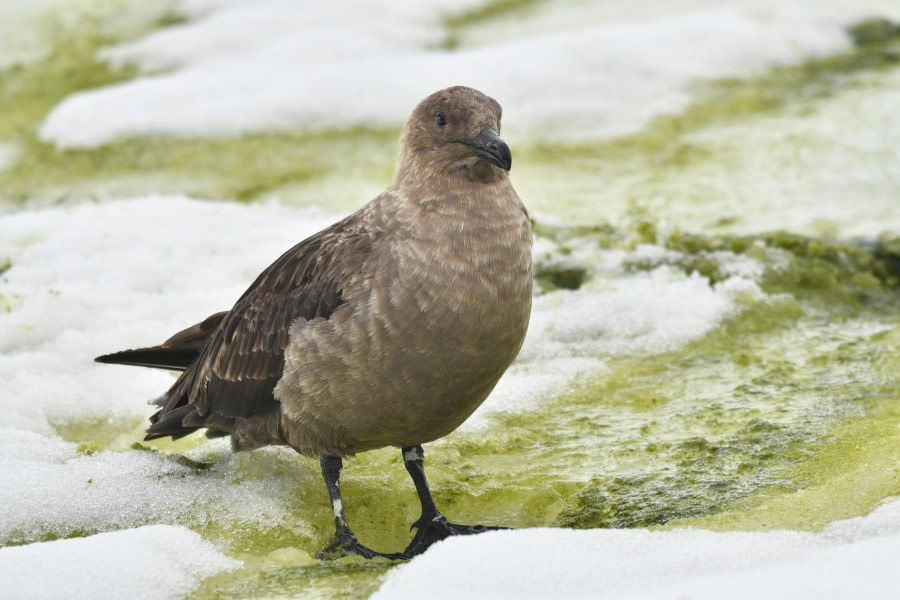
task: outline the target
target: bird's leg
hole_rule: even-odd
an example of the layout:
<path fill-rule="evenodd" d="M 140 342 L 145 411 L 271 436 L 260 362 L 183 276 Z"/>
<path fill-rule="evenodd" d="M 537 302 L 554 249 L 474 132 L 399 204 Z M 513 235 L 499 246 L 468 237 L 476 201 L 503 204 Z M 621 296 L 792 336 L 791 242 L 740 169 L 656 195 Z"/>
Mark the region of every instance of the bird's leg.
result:
<path fill-rule="evenodd" d="M 478 525 L 464 525 L 448 522 L 438 509 L 431 494 L 424 471 L 424 452 L 421 445 L 405 447 L 402 449 L 405 466 L 413 481 L 421 503 L 422 511 L 421 517 L 411 526 L 417 529 L 415 536 L 403 553 L 410 557 L 420 554 L 434 543 L 454 535 L 467 535 L 480 533 L 486 531 L 507 528 Z"/>
<path fill-rule="evenodd" d="M 342 468 L 342 461 L 340 457 L 322 454 L 320 460 L 322 474 L 326 484 L 334 514 L 336 531 L 334 541 L 324 549 L 316 554 L 316 558 L 321 560 L 341 557 L 349 555 L 357 555 L 369 559 L 376 557 L 382 557 L 392 559 L 402 559 L 407 557 L 402 554 L 386 554 L 375 551 L 361 544 L 349 526 L 342 504 L 339 479 Z"/>

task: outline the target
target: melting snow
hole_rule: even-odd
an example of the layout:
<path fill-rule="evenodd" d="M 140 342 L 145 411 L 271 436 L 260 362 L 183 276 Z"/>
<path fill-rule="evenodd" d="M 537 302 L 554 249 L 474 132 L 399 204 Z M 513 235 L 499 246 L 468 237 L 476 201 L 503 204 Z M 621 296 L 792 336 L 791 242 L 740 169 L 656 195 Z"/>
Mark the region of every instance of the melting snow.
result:
<path fill-rule="evenodd" d="M 227 558 L 196 533 L 186 528 L 163 525 L 153 525 L 130 530 L 98 534 L 90 537 L 61 540 L 24 546 L 0 548 L 0 586 L 4 598 L 41 599 L 63 596 L 75 600 L 117 600 L 123 598 L 146 600 L 183 597 L 196 588 L 203 579 L 219 572 L 238 568 L 242 562 Z"/>
<path fill-rule="evenodd" d="M 517 133 L 573 138 L 637 131 L 656 115 L 682 109 L 691 102 L 687 87 L 695 81 L 733 76 L 843 50 L 850 45 L 844 28 L 856 14 L 831 10 L 719 8 L 633 21 L 588 18 L 564 31 L 534 32 L 532 36 L 450 51 L 439 48 L 447 33 L 440 16 L 479 4 L 444 1 L 371 3 L 362 0 L 334 5 L 267 0 L 228 2 L 204 0 L 184 3 L 185 11 L 197 20 L 168 28 L 133 43 L 107 49 L 102 55 L 114 63 L 136 63 L 149 72 L 143 78 L 71 95 L 50 114 L 41 128 L 41 137 L 61 147 L 93 147 L 129 135 L 231 136 L 253 131 L 300 127 L 313 129 L 353 125 L 400 124 L 409 112 L 409 101 L 452 84 L 470 85 L 502 100 L 507 118 L 517 123 Z"/>
<path fill-rule="evenodd" d="M 715 532 L 687 529 L 667 531 L 629 530 L 594 530 L 582 531 L 543 529 L 492 532 L 476 537 L 449 538 L 414 560 L 391 571 L 373 599 L 440 598 L 627 598 L 631 599 L 688 598 L 694 600 L 727 598 L 755 600 L 761 598 L 895 598 L 897 593 L 897 566 L 900 562 L 900 500 L 892 500 L 866 517 L 835 522 L 819 533 L 788 531 L 754 532 Z"/>

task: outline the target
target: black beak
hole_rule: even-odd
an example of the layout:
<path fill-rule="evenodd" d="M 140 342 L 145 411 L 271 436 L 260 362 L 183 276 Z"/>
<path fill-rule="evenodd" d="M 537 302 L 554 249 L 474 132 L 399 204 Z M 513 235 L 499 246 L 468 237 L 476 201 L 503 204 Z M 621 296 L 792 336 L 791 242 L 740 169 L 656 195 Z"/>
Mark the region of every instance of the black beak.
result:
<path fill-rule="evenodd" d="M 508 146 L 498 133 L 489 127 L 485 127 L 475 139 L 471 140 L 460 140 L 459 142 L 471 148 L 476 155 L 501 168 L 507 171 L 511 170 L 511 154 Z"/>

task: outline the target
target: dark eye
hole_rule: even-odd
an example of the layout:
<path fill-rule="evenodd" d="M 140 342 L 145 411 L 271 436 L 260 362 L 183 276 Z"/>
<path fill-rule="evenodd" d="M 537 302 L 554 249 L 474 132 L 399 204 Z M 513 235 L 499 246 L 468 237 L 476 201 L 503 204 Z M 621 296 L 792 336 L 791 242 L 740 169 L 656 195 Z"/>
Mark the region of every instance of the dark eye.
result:
<path fill-rule="evenodd" d="M 435 113 L 435 120 L 437 124 L 441 127 L 445 126 L 447 122 L 445 115 L 442 111 L 439 111 Z"/>

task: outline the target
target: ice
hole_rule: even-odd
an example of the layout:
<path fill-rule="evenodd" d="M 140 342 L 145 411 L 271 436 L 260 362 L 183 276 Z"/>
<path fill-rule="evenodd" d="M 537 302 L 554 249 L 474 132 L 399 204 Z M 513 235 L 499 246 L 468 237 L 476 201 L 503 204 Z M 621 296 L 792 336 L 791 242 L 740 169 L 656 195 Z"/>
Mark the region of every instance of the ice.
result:
<path fill-rule="evenodd" d="M 819 533 L 788 531 L 754 532 L 716 532 L 687 529 L 664 531 L 632 530 L 584 530 L 536 529 L 492 532 L 474 537 L 451 537 L 410 562 L 391 571 L 373 599 L 436 598 L 616 598 L 645 599 L 666 598 L 717 599 L 860 598 L 887 599 L 897 597 L 897 566 L 900 562 L 900 499 L 893 499 L 865 517 L 835 522 Z"/>
<path fill-rule="evenodd" d="M 128 598 L 135 599 L 161 599 L 185 597 L 207 576 L 239 567 L 242 563 L 225 556 L 198 534 L 186 528 L 166 525 L 153 525 L 133 529 L 99 534 L 88 537 L 33 544 L 24 546 L 0 548 L 0 589 L 4 598 L 41 599 L 62 596 L 73 599 L 95 600 Z"/>
<path fill-rule="evenodd" d="M 459 12 L 478 3 L 421 2 L 314 4 L 269 0 L 185 3 L 191 22 L 165 29 L 133 43 L 107 49 L 102 55 L 114 63 L 138 63 L 148 73 L 135 80 L 70 95 L 45 119 L 40 137 L 61 147 L 94 147 L 124 136 L 161 134 L 185 136 L 231 136 L 259 130 L 398 124 L 407 116 L 411 101 L 450 84 L 472 85 L 499 99 L 518 134 L 573 138 L 624 133 L 644 126 L 653 116 L 682 109 L 690 102 L 689 85 L 697 81 L 731 76 L 840 51 L 850 45 L 844 27 L 861 13 L 796 7 L 755 10 L 747 7 L 703 8 L 693 12 L 632 21 L 627 18 L 614 19 L 587 8 L 583 21 L 564 31 L 533 31 L 531 36 L 449 50 L 440 47 L 447 34 L 440 15 Z"/>

